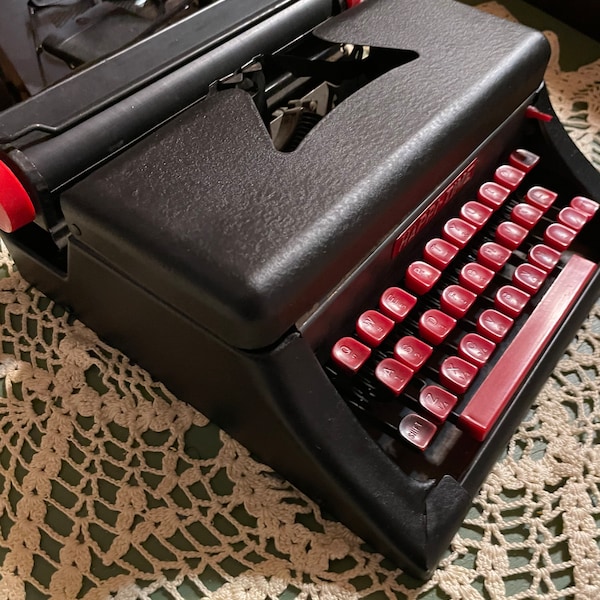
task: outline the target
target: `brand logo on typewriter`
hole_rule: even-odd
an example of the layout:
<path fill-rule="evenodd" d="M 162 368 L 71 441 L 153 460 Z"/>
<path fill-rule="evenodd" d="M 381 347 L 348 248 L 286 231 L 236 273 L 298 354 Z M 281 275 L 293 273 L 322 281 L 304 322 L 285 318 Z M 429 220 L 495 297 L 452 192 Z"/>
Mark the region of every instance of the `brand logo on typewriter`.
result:
<path fill-rule="evenodd" d="M 408 228 L 399 235 L 394 244 L 392 257 L 397 256 L 421 231 L 461 190 L 468 182 L 472 179 L 478 159 L 476 157 L 472 162 L 468 164 L 431 203 L 415 220 Z"/>

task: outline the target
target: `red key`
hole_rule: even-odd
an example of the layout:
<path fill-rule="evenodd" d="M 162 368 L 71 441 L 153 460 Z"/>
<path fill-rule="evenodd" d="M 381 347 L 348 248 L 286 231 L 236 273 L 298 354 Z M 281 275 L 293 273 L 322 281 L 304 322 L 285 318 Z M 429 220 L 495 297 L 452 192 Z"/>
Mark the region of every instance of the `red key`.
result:
<path fill-rule="evenodd" d="M 535 266 L 528 263 L 523 263 L 516 268 L 513 277 L 513 283 L 523 290 L 533 295 L 538 291 L 545 280 L 547 273 L 543 270 Z"/>
<path fill-rule="evenodd" d="M 526 201 L 533 206 L 537 207 L 544 212 L 553 204 L 557 197 L 557 193 L 554 192 L 540 186 L 534 186 L 526 193 Z"/>
<path fill-rule="evenodd" d="M 512 253 L 509 249 L 494 242 L 486 242 L 480 246 L 477 252 L 477 261 L 492 271 L 499 271 L 508 261 Z"/>
<path fill-rule="evenodd" d="M 376 378 L 391 391 L 397 396 L 401 393 L 409 382 L 413 375 L 413 371 L 407 366 L 391 358 L 386 358 L 377 364 L 375 371 Z"/>
<path fill-rule="evenodd" d="M 525 149 L 517 149 L 510 154 L 509 159 L 509 163 L 513 166 L 527 173 L 528 173 L 536 166 L 540 159 L 539 156 Z"/>
<path fill-rule="evenodd" d="M 506 221 L 499 224 L 496 231 L 495 238 L 496 242 L 512 250 L 514 250 L 519 247 L 526 237 L 528 233 L 526 229 L 521 226 L 509 221 Z"/>
<path fill-rule="evenodd" d="M 512 326 L 513 320 L 507 316 L 493 309 L 487 309 L 481 313 L 477 320 L 477 329 L 480 334 L 497 343 L 501 341 L 506 335 Z"/>
<path fill-rule="evenodd" d="M 490 269 L 497 272 L 504 266 L 509 259 L 512 253 L 509 249 L 494 242 L 486 242 L 479 248 L 477 256 L 478 262 Z"/>
<path fill-rule="evenodd" d="M 424 259 L 439 269 L 444 269 L 454 258 L 458 252 L 458 248 L 449 242 L 440 238 L 434 238 L 428 241 L 424 249 Z"/>
<path fill-rule="evenodd" d="M 405 278 L 406 287 L 411 291 L 419 295 L 424 294 L 431 290 L 441 275 L 441 272 L 436 268 L 423 261 L 415 261 L 407 267 Z"/>
<path fill-rule="evenodd" d="M 560 259 L 561 253 L 557 250 L 543 244 L 537 244 L 531 248 L 528 254 L 528 259 L 530 263 L 548 272 L 550 272 L 556 265 Z"/>
<path fill-rule="evenodd" d="M 419 403 L 439 422 L 443 422 L 457 402 L 457 397 L 447 390 L 435 385 L 426 385 L 421 391 L 419 395 Z"/>
<path fill-rule="evenodd" d="M 402 438 L 409 442 L 420 450 L 424 450 L 428 447 L 436 433 L 437 429 L 435 425 L 423 417 L 415 413 L 411 413 L 403 418 L 399 425 L 399 433 Z"/>
<path fill-rule="evenodd" d="M 571 207 L 576 209 L 585 214 L 591 219 L 598 210 L 600 208 L 600 204 L 588 198 L 581 196 L 576 196 L 571 200 L 570 205 Z"/>
<path fill-rule="evenodd" d="M 465 315 L 476 299 L 478 297 L 472 291 L 468 290 L 461 286 L 457 285 L 448 285 L 442 292 L 440 300 L 440 305 L 443 311 L 455 318 L 461 318 Z"/>
<path fill-rule="evenodd" d="M 388 316 L 397 322 L 401 322 L 415 305 L 417 301 L 415 297 L 408 292 L 400 288 L 392 287 L 384 291 L 380 298 L 380 309 Z"/>
<path fill-rule="evenodd" d="M 572 207 L 564 207 L 559 213 L 557 221 L 577 232 L 579 232 L 587 222 L 589 218 L 586 214 Z"/>
<path fill-rule="evenodd" d="M 534 227 L 542 216 L 543 212 L 538 208 L 526 203 L 520 203 L 515 206 L 511 212 L 511 220 L 521 226 L 527 229 L 530 229 Z"/>
<path fill-rule="evenodd" d="M 460 218 L 452 218 L 445 223 L 443 229 L 443 235 L 446 240 L 460 248 L 464 248 L 476 232 L 476 228 L 474 226 Z"/>
<path fill-rule="evenodd" d="M 458 352 L 460 356 L 469 362 L 474 364 L 479 367 L 485 365 L 488 361 L 496 347 L 495 343 L 475 333 L 469 333 L 462 337 L 458 347 Z"/>
<path fill-rule="evenodd" d="M 456 323 L 455 319 L 437 309 L 431 309 L 424 312 L 419 319 L 419 330 L 420 336 L 429 342 L 435 345 L 440 344 L 447 337 L 454 327 Z"/>
<path fill-rule="evenodd" d="M 520 315 L 530 299 L 530 295 L 523 290 L 510 285 L 505 285 L 498 289 L 494 298 L 494 304 L 497 309 L 510 317 L 515 318 Z"/>
<path fill-rule="evenodd" d="M 356 325 L 357 334 L 361 340 L 374 347 L 379 346 L 386 336 L 390 333 L 394 326 L 394 321 L 386 316 L 375 310 L 367 310 L 359 316 Z"/>
<path fill-rule="evenodd" d="M 487 287 L 494 276 L 494 272 L 486 267 L 476 262 L 472 262 L 465 265 L 461 270 L 459 274 L 459 282 L 466 288 L 477 294 L 481 294 Z"/>
<path fill-rule="evenodd" d="M 506 200 L 510 194 L 510 190 L 502 186 L 495 182 L 486 182 L 479 187 L 478 196 L 479 201 L 488 206 L 494 210 L 498 209 Z"/>
<path fill-rule="evenodd" d="M 466 221 L 474 225 L 479 230 L 485 225 L 494 211 L 489 207 L 479 202 L 473 201 L 469 201 L 462 206 L 460 210 L 460 216 Z"/>
<path fill-rule="evenodd" d="M 523 179 L 525 175 L 525 173 L 517 168 L 509 165 L 501 165 L 496 170 L 494 174 L 494 180 L 499 184 L 507 188 L 512 191 L 516 190 Z"/>
<path fill-rule="evenodd" d="M 348 337 L 344 337 L 336 342 L 332 349 L 331 356 L 335 363 L 343 369 L 354 374 L 362 367 L 371 354 L 371 349 L 354 338 Z"/>
<path fill-rule="evenodd" d="M 439 376 L 441 383 L 450 390 L 456 393 L 463 394 L 469 387 L 477 374 L 478 370 L 476 366 L 457 356 L 453 356 L 447 358 L 441 363 Z"/>
<path fill-rule="evenodd" d="M 547 227 L 544 233 L 544 242 L 548 245 L 559 251 L 563 251 L 567 249 L 576 236 L 576 232 L 573 230 L 559 223 L 553 223 Z"/>
<path fill-rule="evenodd" d="M 421 368 L 432 354 L 433 348 L 421 340 L 412 336 L 404 336 L 396 344 L 394 348 L 394 357 L 399 361 L 405 364 L 415 371 Z"/>

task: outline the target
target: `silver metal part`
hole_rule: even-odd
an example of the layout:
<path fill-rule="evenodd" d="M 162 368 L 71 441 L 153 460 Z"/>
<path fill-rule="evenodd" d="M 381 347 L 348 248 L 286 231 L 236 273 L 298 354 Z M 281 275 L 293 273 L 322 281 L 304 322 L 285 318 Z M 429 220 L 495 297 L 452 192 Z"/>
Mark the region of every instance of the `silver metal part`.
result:
<path fill-rule="evenodd" d="M 270 123 L 270 131 L 274 146 L 280 151 L 284 148 L 294 133 L 303 115 L 309 113 L 323 117 L 334 107 L 334 93 L 335 87 L 327 82 L 324 82 L 312 90 L 300 99 L 290 101 L 286 107 L 276 109 L 273 114 L 273 118 Z"/>

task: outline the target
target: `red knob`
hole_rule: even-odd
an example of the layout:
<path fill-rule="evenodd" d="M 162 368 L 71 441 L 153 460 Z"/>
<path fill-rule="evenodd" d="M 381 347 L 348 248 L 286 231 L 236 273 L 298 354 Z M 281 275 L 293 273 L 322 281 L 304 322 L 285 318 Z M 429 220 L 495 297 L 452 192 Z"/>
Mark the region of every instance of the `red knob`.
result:
<path fill-rule="evenodd" d="M 33 221 L 35 217 L 35 209 L 29 196 L 18 179 L 5 163 L 0 161 L 0 230 L 10 233 Z"/>

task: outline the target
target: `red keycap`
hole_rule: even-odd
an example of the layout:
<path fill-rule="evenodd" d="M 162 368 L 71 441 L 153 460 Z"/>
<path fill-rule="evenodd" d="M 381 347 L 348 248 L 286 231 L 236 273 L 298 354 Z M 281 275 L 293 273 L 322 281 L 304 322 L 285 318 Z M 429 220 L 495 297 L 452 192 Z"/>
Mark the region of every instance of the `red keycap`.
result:
<path fill-rule="evenodd" d="M 452 391 L 459 394 L 465 393 L 476 376 L 478 371 L 476 366 L 457 356 L 452 356 L 447 358 L 441 363 L 439 376 L 441 384 Z"/>
<path fill-rule="evenodd" d="M 375 310 L 367 310 L 359 316 L 356 325 L 356 331 L 359 338 L 366 343 L 374 347 L 379 346 L 386 336 L 390 333 L 394 326 L 394 321 L 386 316 Z"/>
<path fill-rule="evenodd" d="M 408 292 L 400 288 L 394 287 L 390 287 L 380 296 L 380 309 L 388 316 L 397 322 L 401 322 L 416 304 L 416 298 Z"/>
<path fill-rule="evenodd" d="M 540 158 L 539 156 L 525 149 L 517 149 L 510 154 L 509 159 L 509 163 L 513 166 L 527 173 L 529 173 L 537 164 Z"/>
<path fill-rule="evenodd" d="M 496 170 L 494 174 L 494 180 L 499 184 L 507 188 L 512 191 L 516 190 L 523 179 L 525 175 L 525 173 L 517 168 L 509 165 L 501 165 Z"/>
<path fill-rule="evenodd" d="M 495 238 L 496 242 L 511 250 L 517 249 L 527 236 L 527 230 L 521 226 L 509 221 L 506 221 L 499 224 L 496 231 Z"/>
<path fill-rule="evenodd" d="M 480 334 L 497 343 L 501 341 L 506 335 L 512 326 L 513 320 L 509 317 L 493 309 L 487 309 L 481 313 L 477 320 L 476 326 L 477 330 Z"/>
<path fill-rule="evenodd" d="M 506 200 L 510 194 L 510 190 L 502 186 L 495 182 L 486 182 L 479 187 L 478 196 L 479 201 L 488 206 L 494 210 L 498 209 Z"/>
<path fill-rule="evenodd" d="M 460 216 L 466 221 L 475 226 L 477 230 L 481 229 L 489 219 L 493 212 L 491 208 L 479 202 L 473 201 L 469 201 L 462 206 L 460 210 Z"/>
<path fill-rule="evenodd" d="M 423 254 L 425 260 L 435 267 L 442 270 L 451 262 L 458 252 L 458 248 L 449 242 L 440 238 L 433 238 L 426 243 Z"/>
<path fill-rule="evenodd" d="M 430 444 L 437 431 L 436 426 L 425 418 L 415 413 L 411 413 L 403 418 L 399 425 L 399 433 L 401 437 L 422 451 L 426 449 Z"/>
<path fill-rule="evenodd" d="M 540 186 L 534 186 L 526 193 L 526 201 L 544 212 L 553 204 L 557 197 L 557 193 L 554 192 Z"/>
<path fill-rule="evenodd" d="M 494 298 L 494 305 L 498 310 L 512 318 L 515 318 L 520 315 L 530 299 L 530 295 L 523 290 L 510 285 L 505 285 L 498 289 Z"/>
<path fill-rule="evenodd" d="M 538 208 L 526 203 L 520 203 L 515 206 L 511 212 L 511 220 L 521 226 L 527 229 L 530 229 L 534 227 L 542 216 L 543 212 Z"/>
<path fill-rule="evenodd" d="M 419 403 L 439 422 L 445 421 L 448 415 L 457 402 L 457 397 L 447 390 L 435 385 L 426 385 L 421 391 L 419 395 Z"/>
<path fill-rule="evenodd" d="M 532 264 L 548 272 L 550 272 L 556 265 L 560 259 L 561 253 L 557 250 L 543 244 L 537 244 L 531 248 L 528 254 L 528 261 Z"/>
<path fill-rule="evenodd" d="M 440 270 L 422 261 L 415 261 L 407 267 L 405 278 L 406 287 L 411 291 L 420 295 L 424 294 L 431 290 L 441 275 Z"/>
<path fill-rule="evenodd" d="M 486 242 L 478 249 L 477 259 L 479 263 L 492 270 L 497 272 L 504 266 L 509 259 L 512 253 L 509 249 L 494 242 Z"/>
<path fill-rule="evenodd" d="M 443 229 L 443 235 L 446 240 L 460 248 L 464 248 L 476 232 L 476 228 L 471 224 L 459 218 L 452 218 L 445 223 Z"/>
<path fill-rule="evenodd" d="M 545 280 L 547 275 L 546 271 L 528 263 L 523 263 L 516 268 L 513 277 L 513 283 L 526 292 L 533 295 L 538 291 Z"/>
<path fill-rule="evenodd" d="M 486 267 L 476 262 L 472 262 L 465 265 L 461 270 L 459 274 L 459 282 L 466 288 L 477 294 L 481 294 L 487 287 L 494 276 L 494 272 Z"/>
<path fill-rule="evenodd" d="M 334 362 L 343 369 L 353 374 L 357 372 L 364 364 L 371 354 L 371 349 L 354 338 L 348 337 L 344 337 L 336 342 L 332 349 L 331 355 Z"/>
<path fill-rule="evenodd" d="M 574 208 L 587 215 L 590 220 L 598 210 L 600 208 L 600 204 L 588 198 L 581 196 L 577 196 L 572 199 L 570 203 L 570 207 Z"/>
<path fill-rule="evenodd" d="M 401 393 L 409 382 L 413 375 L 413 371 L 407 366 L 391 358 L 386 358 L 377 364 L 375 371 L 375 376 L 386 388 L 396 395 Z"/>
<path fill-rule="evenodd" d="M 440 300 L 440 305 L 443 311 L 455 318 L 462 318 L 473 304 L 477 297 L 475 293 L 458 285 L 448 285 L 442 292 Z"/>
<path fill-rule="evenodd" d="M 467 333 L 460 341 L 458 348 L 458 352 L 460 356 L 469 362 L 474 364 L 479 367 L 485 365 L 493 353 L 496 347 L 495 343 L 475 333 Z"/>
<path fill-rule="evenodd" d="M 576 236 L 576 232 L 573 230 L 559 223 L 553 223 L 547 227 L 544 233 L 544 242 L 548 245 L 561 252 L 567 249 Z"/>
<path fill-rule="evenodd" d="M 559 213 L 557 221 L 562 224 L 577 232 L 579 232 L 587 222 L 589 218 L 586 214 L 572 207 L 564 207 Z"/>
<path fill-rule="evenodd" d="M 421 337 L 427 341 L 435 345 L 440 344 L 450 333 L 456 324 L 456 320 L 450 316 L 437 309 L 431 309 L 424 312 L 419 319 L 419 332 Z"/>
<path fill-rule="evenodd" d="M 394 357 L 399 361 L 407 365 L 414 371 L 419 370 L 425 363 L 431 355 L 433 348 L 421 340 L 412 336 L 404 336 L 396 344 L 394 348 Z"/>

